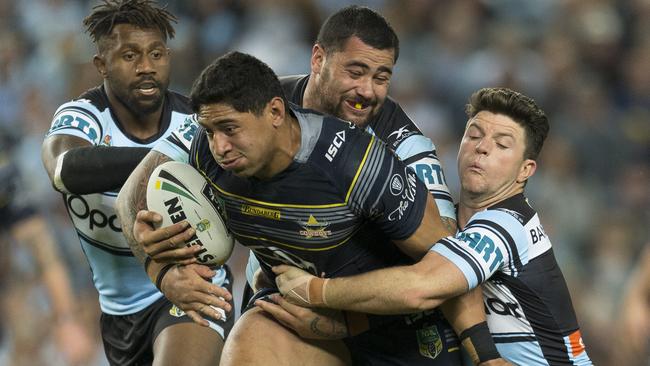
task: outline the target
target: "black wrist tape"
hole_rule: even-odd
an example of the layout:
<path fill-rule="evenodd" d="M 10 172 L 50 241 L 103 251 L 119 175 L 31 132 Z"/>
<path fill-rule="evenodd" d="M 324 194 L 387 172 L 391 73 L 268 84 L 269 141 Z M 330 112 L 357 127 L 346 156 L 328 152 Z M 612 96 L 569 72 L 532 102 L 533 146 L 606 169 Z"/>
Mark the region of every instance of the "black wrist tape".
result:
<path fill-rule="evenodd" d="M 119 147 L 94 146 L 69 149 L 63 157 L 59 178 L 68 193 L 81 194 L 98 193 L 117 190 L 121 187 L 138 164 L 150 150 L 149 148 L 133 147 Z M 61 186 L 56 188 L 60 190 Z"/>
<path fill-rule="evenodd" d="M 155 287 L 161 292 L 162 292 L 162 288 L 161 287 L 163 278 L 167 273 L 169 270 L 176 266 L 176 264 L 168 264 L 163 267 L 160 270 L 157 275 L 156 280 Z"/>
<path fill-rule="evenodd" d="M 478 357 L 478 361 L 479 363 L 499 358 L 501 357 L 495 345 L 488 327 L 487 322 L 483 322 L 475 325 L 461 332 L 460 337 L 461 342 L 468 338 L 475 350 Z"/>

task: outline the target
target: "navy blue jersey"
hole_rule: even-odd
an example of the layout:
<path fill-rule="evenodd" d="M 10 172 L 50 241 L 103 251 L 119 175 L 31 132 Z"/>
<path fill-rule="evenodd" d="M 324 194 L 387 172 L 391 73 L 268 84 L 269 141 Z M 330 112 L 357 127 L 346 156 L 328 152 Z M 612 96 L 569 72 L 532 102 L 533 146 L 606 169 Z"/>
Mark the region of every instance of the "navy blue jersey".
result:
<path fill-rule="evenodd" d="M 328 116 L 290 106 L 301 127 L 301 147 L 290 166 L 269 180 L 245 179 L 223 170 L 212 157 L 203 128 L 199 128 L 191 145 L 190 163 L 208 178 L 224 203 L 228 225 L 239 242 L 253 250 L 267 274 L 274 278 L 269 266 L 280 264 L 295 265 L 316 275 L 330 277 L 350 275 L 409 261 L 391 242 L 370 240 L 377 233 L 366 230 L 370 225 L 381 230 L 381 235 L 392 240 L 406 239 L 412 235 L 421 223 L 426 203 L 427 190 L 412 170 L 402 162 L 376 137 L 356 128 L 353 124 Z"/>
<path fill-rule="evenodd" d="M 490 330 L 501 355 L 510 361 L 522 365 L 592 365 L 582 341 L 578 324 L 567 286 L 561 271 L 555 259 L 550 241 L 542 226 L 538 215 L 526 200 L 523 194 L 518 194 L 473 215 L 463 230 L 452 237 L 442 239 L 430 249 L 450 259 L 464 274 L 471 289 L 482 284 L 487 318 Z"/>
<path fill-rule="evenodd" d="M 398 103 L 388 96 L 377 114 L 371 118 L 366 127 L 366 131 L 376 136 L 388 146 L 403 161 L 416 172 L 417 176 L 425 185 L 434 198 L 441 216 L 456 219 L 453 202 L 442 167 L 438 158 L 435 145 L 428 137 L 424 136 L 415 123 L 408 116 Z M 296 105 L 302 106 L 305 89 L 309 79 L 309 75 L 282 76 L 280 79 L 286 98 Z"/>

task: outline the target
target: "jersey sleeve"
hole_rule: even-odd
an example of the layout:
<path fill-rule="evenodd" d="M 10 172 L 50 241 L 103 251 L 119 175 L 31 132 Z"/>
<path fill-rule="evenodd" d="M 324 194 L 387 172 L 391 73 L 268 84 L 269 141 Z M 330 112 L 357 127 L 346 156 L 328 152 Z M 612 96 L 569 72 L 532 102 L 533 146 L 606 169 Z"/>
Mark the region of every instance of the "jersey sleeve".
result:
<path fill-rule="evenodd" d="M 476 214 L 472 217 L 466 227 L 455 236 L 442 239 L 433 246 L 431 250 L 445 257 L 457 266 L 463 273 L 471 290 L 487 280 L 498 270 L 515 277 L 521 271 L 523 264 L 527 263 L 528 251 L 527 253 L 528 243 L 524 228 L 520 222 L 508 213 L 498 210 L 488 210 Z"/>
<path fill-rule="evenodd" d="M 195 136 L 200 126 L 196 120 L 196 115 L 194 114 L 186 117 L 185 121 L 174 131 L 164 139 L 159 141 L 152 149 L 166 155 L 175 161 L 189 163 L 189 155 L 191 146 Z"/>
<path fill-rule="evenodd" d="M 453 200 L 440 162 L 436 154 L 436 150 L 435 146 L 431 140 L 425 136 L 417 134 L 407 138 L 397 146 L 396 153 L 408 166 L 414 170 L 417 176 L 425 185 L 430 193 L 434 198 L 441 216 L 450 218 L 456 220 L 455 210 Z"/>
<path fill-rule="evenodd" d="M 46 136 L 61 135 L 69 135 L 78 137 L 88 141 L 93 145 L 100 145 L 105 128 L 101 114 L 98 109 L 87 100 L 81 99 L 63 104 L 59 107 L 55 113 L 49 130 Z"/>
<path fill-rule="evenodd" d="M 366 144 L 357 144 L 365 147 L 353 176 L 349 191 L 349 200 L 362 214 L 372 220 L 393 240 L 400 240 L 405 239 L 412 235 L 420 225 L 423 216 L 427 198 L 427 190 L 423 183 L 418 180 L 413 170 L 409 168 L 381 141 L 376 137 L 368 135 L 370 141 Z M 356 159 L 345 159 L 350 162 Z"/>

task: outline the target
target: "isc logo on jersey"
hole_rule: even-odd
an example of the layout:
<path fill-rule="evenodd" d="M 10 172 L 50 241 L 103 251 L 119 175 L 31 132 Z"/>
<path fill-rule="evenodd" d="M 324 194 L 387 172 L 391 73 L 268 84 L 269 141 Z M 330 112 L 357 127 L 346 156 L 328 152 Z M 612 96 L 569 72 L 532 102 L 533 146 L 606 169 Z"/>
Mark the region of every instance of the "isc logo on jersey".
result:
<path fill-rule="evenodd" d="M 338 150 L 345 141 L 345 131 L 343 130 L 338 132 L 337 132 L 332 142 L 328 148 L 327 152 L 325 153 L 325 157 L 331 162 L 332 162 L 338 151 Z"/>
<path fill-rule="evenodd" d="M 221 265 L 230 257 L 234 244 L 234 240 L 226 226 L 224 212 L 222 207 L 217 208 L 212 204 L 220 204 L 217 199 L 206 194 L 214 194 L 205 187 L 209 184 L 201 174 L 188 164 L 172 161 L 158 166 L 150 177 L 147 188 L 147 201 L 148 209 L 159 213 L 163 218 L 161 226 L 168 226 L 186 220 L 195 230 L 195 235 L 186 242 L 186 246 L 199 245 L 202 249 L 194 255 L 201 264 Z"/>

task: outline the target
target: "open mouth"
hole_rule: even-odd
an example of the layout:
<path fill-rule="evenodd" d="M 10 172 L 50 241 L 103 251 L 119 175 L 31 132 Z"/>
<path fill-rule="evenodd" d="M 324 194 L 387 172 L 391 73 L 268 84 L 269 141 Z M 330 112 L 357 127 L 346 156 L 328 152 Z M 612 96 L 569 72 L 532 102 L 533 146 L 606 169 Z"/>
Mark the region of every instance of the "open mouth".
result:
<path fill-rule="evenodd" d="M 144 95 L 149 96 L 153 95 L 157 93 L 159 88 L 155 82 L 145 82 L 138 85 L 137 84 L 136 91 L 139 93 Z"/>
<path fill-rule="evenodd" d="M 364 113 L 369 109 L 370 105 L 369 103 L 356 100 L 346 100 L 345 103 L 349 108 L 358 113 Z"/>

